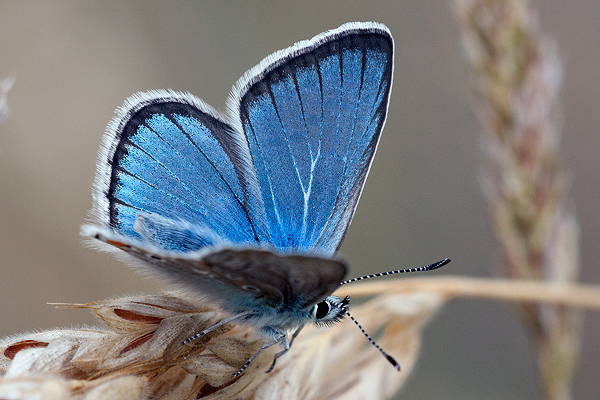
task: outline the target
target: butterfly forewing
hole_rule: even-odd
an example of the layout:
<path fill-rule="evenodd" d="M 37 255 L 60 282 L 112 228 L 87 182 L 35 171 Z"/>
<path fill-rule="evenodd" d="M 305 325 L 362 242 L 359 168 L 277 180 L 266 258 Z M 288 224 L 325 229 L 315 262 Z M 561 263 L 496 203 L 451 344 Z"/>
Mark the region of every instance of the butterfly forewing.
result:
<path fill-rule="evenodd" d="M 374 154 L 385 119 L 392 77 L 393 61 L 393 41 L 387 30 L 371 28 L 337 30 L 315 39 L 303 46 L 298 44 L 286 57 L 262 61 L 269 66 L 252 77 L 240 95 L 239 112 L 242 126 L 247 136 L 260 186 L 271 240 L 276 248 L 332 254 L 339 248 L 352 217 Z"/>

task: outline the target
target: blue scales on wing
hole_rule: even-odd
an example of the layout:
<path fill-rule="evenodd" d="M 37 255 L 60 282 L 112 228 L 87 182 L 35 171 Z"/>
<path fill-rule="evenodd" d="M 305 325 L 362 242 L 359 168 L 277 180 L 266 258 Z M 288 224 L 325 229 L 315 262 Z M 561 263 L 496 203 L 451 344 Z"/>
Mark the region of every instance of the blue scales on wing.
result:
<path fill-rule="evenodd" d="M 346 29 L 327 33 L 269 56 L 242 78 L 234 87 L 228 106 L 231 116 L 224 117 L 192 95 L 166 91 L 139 93 L 128 100 L 110 126 L 100 158 L 96 186 L 96 213 L 101 221 L 114 232 L 168 251 L 192 251 L 217 245 L 262 246 L 288 253 L 309 253 L 329 257 L 337 251 L 349 226 L 373 157 L 385 119 L 393 69 L 393 41 L 387 32 L 370 29 Z"/>
<path fill-rule="evenodd" d="M 314 39 L 313 46 L 293 52 L 287 57 L 279 58 L 249 81 L 240 96 L 239 115 L 243 129 L 247 137 L 260 187 L 271 242 L 277 249 L 332 255 L 338 250 L 350 223 L 366 178 L 385 120 L 389 95 L 392 82 L 393 46 L 391 37 L 380 32 L 347 31 L 337 37 L 321 41 Z"/>
<path fill-rule="evenodd" d="M 261 215 L 255 216 L 253 222 L 247 210 L 247 197 L 233 162 L 240 151 L 231 136 L 232 127 L 201 108 L 208 108 L 200 102 L 171 92 L 151 92 L 140 96 L 140 100 L 126 111 L 126 116 L 117 120 L 118 127 L 112 137 L 106 162 L 110 167 L 110 178 L 103 194 L 107 201 L 108 226 L 116 232 L 131 238 L 145 240 L 162 249 L 172 251 L 189 251 L 225 243 L 256 243 L 258 239 L 256 227 L 260 227 Z"/>

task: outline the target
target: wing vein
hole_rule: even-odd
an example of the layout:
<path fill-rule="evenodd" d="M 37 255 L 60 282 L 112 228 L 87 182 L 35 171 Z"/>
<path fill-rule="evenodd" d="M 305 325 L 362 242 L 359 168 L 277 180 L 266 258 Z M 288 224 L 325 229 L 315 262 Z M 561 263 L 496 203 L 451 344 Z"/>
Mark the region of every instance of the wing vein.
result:
<path fill-rule="evenodd" d="M 238 197 L 235 192 L 230 185 L 223 175 L 212 161 L 194 140 L 178 121 L 170 115 L 167 118 L 177 126 L 184 135 L 193 145 L 216 173 L 220 179 L 227 187 L 232 194 L 235 199 L 243 210 L 247 213 L 243 203 Z M 221 145 L 219 140 L 217 140 L 222 149 L 223 148 Z"/>

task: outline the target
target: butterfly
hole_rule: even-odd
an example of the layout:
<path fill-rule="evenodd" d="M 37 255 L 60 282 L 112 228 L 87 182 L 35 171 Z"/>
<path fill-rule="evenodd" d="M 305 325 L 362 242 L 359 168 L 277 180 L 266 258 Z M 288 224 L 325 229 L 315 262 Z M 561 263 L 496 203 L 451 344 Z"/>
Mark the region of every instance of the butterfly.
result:
<path fill-rule="evenodd" d="M 347 274 L 348 266 L 335 257 L 352 219 L 384 126 L 392 82 L 394 45 L 390 31 L 382 23 L 348 23 L 270 55 L 244 74 L 232 88 L 224 114 L 189 93 L 161 90 L 137 93 L 127 99 L 108 126 L 100 149 L 93 189 L 93 224 L 82 226 L 82 234 L 113 246 L 136 258 L 144 269 L 216 304 L 232 316 L 186 341 L 190 341 L 226 323 L 234 321 L 254 326 L 266 340 L 264 346 L 237 372 L 238 376 L 262 350 L 277 344 L 282 348 L 273 361 L 286 352 L 305 323 L 330 324 L 341 320 L 348 312 L 348 300 L 331 295 Z M 287 331 L 296 330 L 290 341 Z"/>

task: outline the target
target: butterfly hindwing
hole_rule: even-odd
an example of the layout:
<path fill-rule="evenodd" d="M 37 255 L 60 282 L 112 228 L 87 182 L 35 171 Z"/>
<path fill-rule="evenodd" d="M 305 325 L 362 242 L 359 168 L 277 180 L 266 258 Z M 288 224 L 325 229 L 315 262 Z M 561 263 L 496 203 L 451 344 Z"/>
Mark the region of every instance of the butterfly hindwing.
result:
<path fill-rule="evenodd" d="M 242 290 L 253 292 L 268 302 L 270 306 L 275 308 L 279 307 L 303 309 L 322 300 L 337 287 L 346 274 L 347 268 L 343 262 L 336 259 L 294 254 L 279 254 L 266 250 L 250 249 L 223 249 L 204 256 L 203 261 L 213 273 L 217 274 L 222 282 Z"/>
<path fill-rule="evenodd" d="M 99 158 L 95 198 L 95 211 L 102 223 L 120 234 L 134 238 L 140 238 L 140 233 L 136 229 L 136 221 L 142 216 L 156 215 L 176 223 L 196 225 L 201 231 L 210 232 L 210 243 L 222 241 L 238 243 L 257 243 L 262 217 L 258 215 L 248 216 L 246 204 L 248 198 L 245 182 L 241 182 L 234 161 L 240 166 L 251 161 L 243 140 L 237 140 L 230 126 L 215 112 L 193 96 L 169 91 L 155 91 L 132 96 L 121 109 L 120 114 L 109 126 L 103 147 Z M 187 250 L 177 241 L 163 241 L 159 244 L 167 250 Z M 251 175 L 245 174 L 246 180 Z"/>
<path fill-rule="evenodd" d="M 336 288 L 346 275 L 347 269 L 345 263 L 336 259 L 302 255 L 285 255 L 262 249 L 250 248 L 226 248 L 185 253 L 161 251 L 141 245 L 125 237 L 106 230 L 95 228 L 88 228 L 87 235 L 119 248 L 143 262 L 144 267 L 151 266 L 153 272 L 186 288 L 211 299 L 227 310 L 234 313 L 260 305 L 278 309 L 303 309 L 322 300 Z"/>

